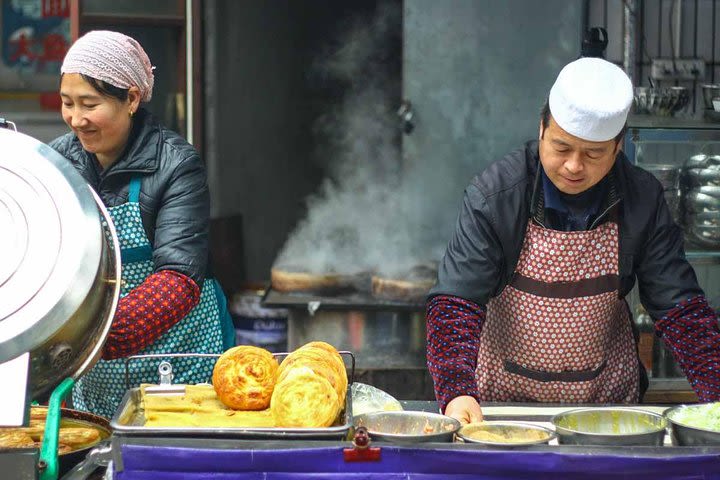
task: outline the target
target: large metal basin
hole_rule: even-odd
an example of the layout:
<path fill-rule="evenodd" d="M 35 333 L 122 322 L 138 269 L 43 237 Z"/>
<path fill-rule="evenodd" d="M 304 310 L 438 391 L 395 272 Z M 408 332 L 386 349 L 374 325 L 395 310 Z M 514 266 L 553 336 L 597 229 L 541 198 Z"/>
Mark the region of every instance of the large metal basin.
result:
<path fill-rule="evenodd" d="M 596 407 L 571 410 L 555 415 L 552 420 L 560 444 L 608 446 L 632 446 L 636 445 L 655 446 L 663 446 L 667 421 L 663 416 L 655 413 L 638 409 L 619 407 Z"/>
<path fill-rule="evenodd" d="M 455 434 L 461 427 L 460 421 L 441 414 L 417 411 L 393 411 L 389 412 L 375 412 L 359 415 L 353 418 L 355 427 L 365 426 L 372 440 L 408 444 L 423 442 L 452 442 Z"/>
<path fill-rule="evenodd" d="M 674 445 L 685 446 L 694 446 L 709 445 L 720 446 L 720 429 L 716 429 L 710 428 L 710 422 L 712 418 L 717 419 L 718 403 L 713 404 L 683 405 L 676 406 L 666 411 L 665 415 L 671 427 L 671 438 Z M 696 419 L 705 419 L 705 424 L 701 426 L 696 423 L 690 422 L 683 416 L 692 413 L 697 415 Z M 709 413 L 710 408 L 714 410 L 716 415 L 713 418 Z"/>

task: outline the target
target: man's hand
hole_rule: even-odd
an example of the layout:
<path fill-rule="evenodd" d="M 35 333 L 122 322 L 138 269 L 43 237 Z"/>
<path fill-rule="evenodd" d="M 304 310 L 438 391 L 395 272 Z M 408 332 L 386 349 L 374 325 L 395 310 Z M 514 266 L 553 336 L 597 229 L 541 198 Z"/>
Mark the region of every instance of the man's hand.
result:
<path fill-rule="evenodd" d="M 445 415 L 455 418 L 464 424 L 482 421 L 483 417 L 480 406 L 476 399 L 471 396 L 458 396 L 448 403 L 445 410 Z"/>

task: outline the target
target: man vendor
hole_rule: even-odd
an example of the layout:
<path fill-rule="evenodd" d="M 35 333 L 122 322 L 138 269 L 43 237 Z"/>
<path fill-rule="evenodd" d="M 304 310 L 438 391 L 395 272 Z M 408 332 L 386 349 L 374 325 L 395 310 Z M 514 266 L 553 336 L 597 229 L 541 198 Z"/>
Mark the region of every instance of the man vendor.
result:
<path fill-rule="evenodd" d="M 481 420 L 480 402 L 638 403 L 649 382 L 639 360 L 632 318 L 625 298 L 638 280 L 641 303 L 654 320 L 656 332 L 669 347 L 701 401 L 720 400 L 720 335 L 716 314 L 708 304 L 684 253 L 682 229 L 675 224 L 663 196 L 662 185 L 649 173 L 631 164 L 620 149 L 634 92 L 631 81 L 619 67 L 600 58 L 582 58 L 565 66 L 557 77 L 540 117 L 539 138 L 490 165 L 467 186 L 455 231 L 449 243 L 427 305 L 427 359 L 438 402 L 445 414 L 465 422 Z"/>

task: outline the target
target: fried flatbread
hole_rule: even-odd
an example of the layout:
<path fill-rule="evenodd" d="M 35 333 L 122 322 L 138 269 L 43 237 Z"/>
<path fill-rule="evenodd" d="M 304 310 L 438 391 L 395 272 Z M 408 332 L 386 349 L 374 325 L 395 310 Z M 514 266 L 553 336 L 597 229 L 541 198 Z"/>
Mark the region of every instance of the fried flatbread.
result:
<path fill-rule="evenodd" d="M 217 360 L 213 372 L 213 385 L 219 399 L 228 407 L 238 410 L 263 410 L 268 408 L 277 376 L 278 362 L 269 351 L 258 347 L 245 345 L 235 347 L 228 350 Z"/>

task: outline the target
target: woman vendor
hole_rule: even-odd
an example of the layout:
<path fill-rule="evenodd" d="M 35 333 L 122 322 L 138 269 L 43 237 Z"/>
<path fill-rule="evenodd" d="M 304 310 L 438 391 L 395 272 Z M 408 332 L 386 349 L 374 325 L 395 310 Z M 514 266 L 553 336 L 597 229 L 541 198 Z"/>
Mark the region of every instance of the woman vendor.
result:
<path fill-rule="evenodd" d="M 76 41 L 68 51 L 61 67 L 60 95 L 62 100 L 62 117 L 72 131 L 53 141 L 50 145 L 71 162 L 100 197 L 108 209 L 118 234 L 122 260 L 122 281 L 121 298 L 100 360 L 92 370 L 78 381 L 72 395 L 73 407 L 109 417 L 114 414 L 126 390 L 124 357 L 137 354 L 185 353 L 221 353 L 234 343 L 234 331 L 218 281 L 208 277 L 209 194 L 204 166 L 196 150 L 178 134 L 166 128 L 142 105 L 152 97 L 154 77 L 151 62 L 140 44 L 131 37 L 112 31 L 91 31 Z M 213 363 L 207 359 L 172 359 L 175 383 L 207 382 L 211 376 Z M 129 361 L 131 387 L 143 383 L 158 383 L 157 358 Z"/>

